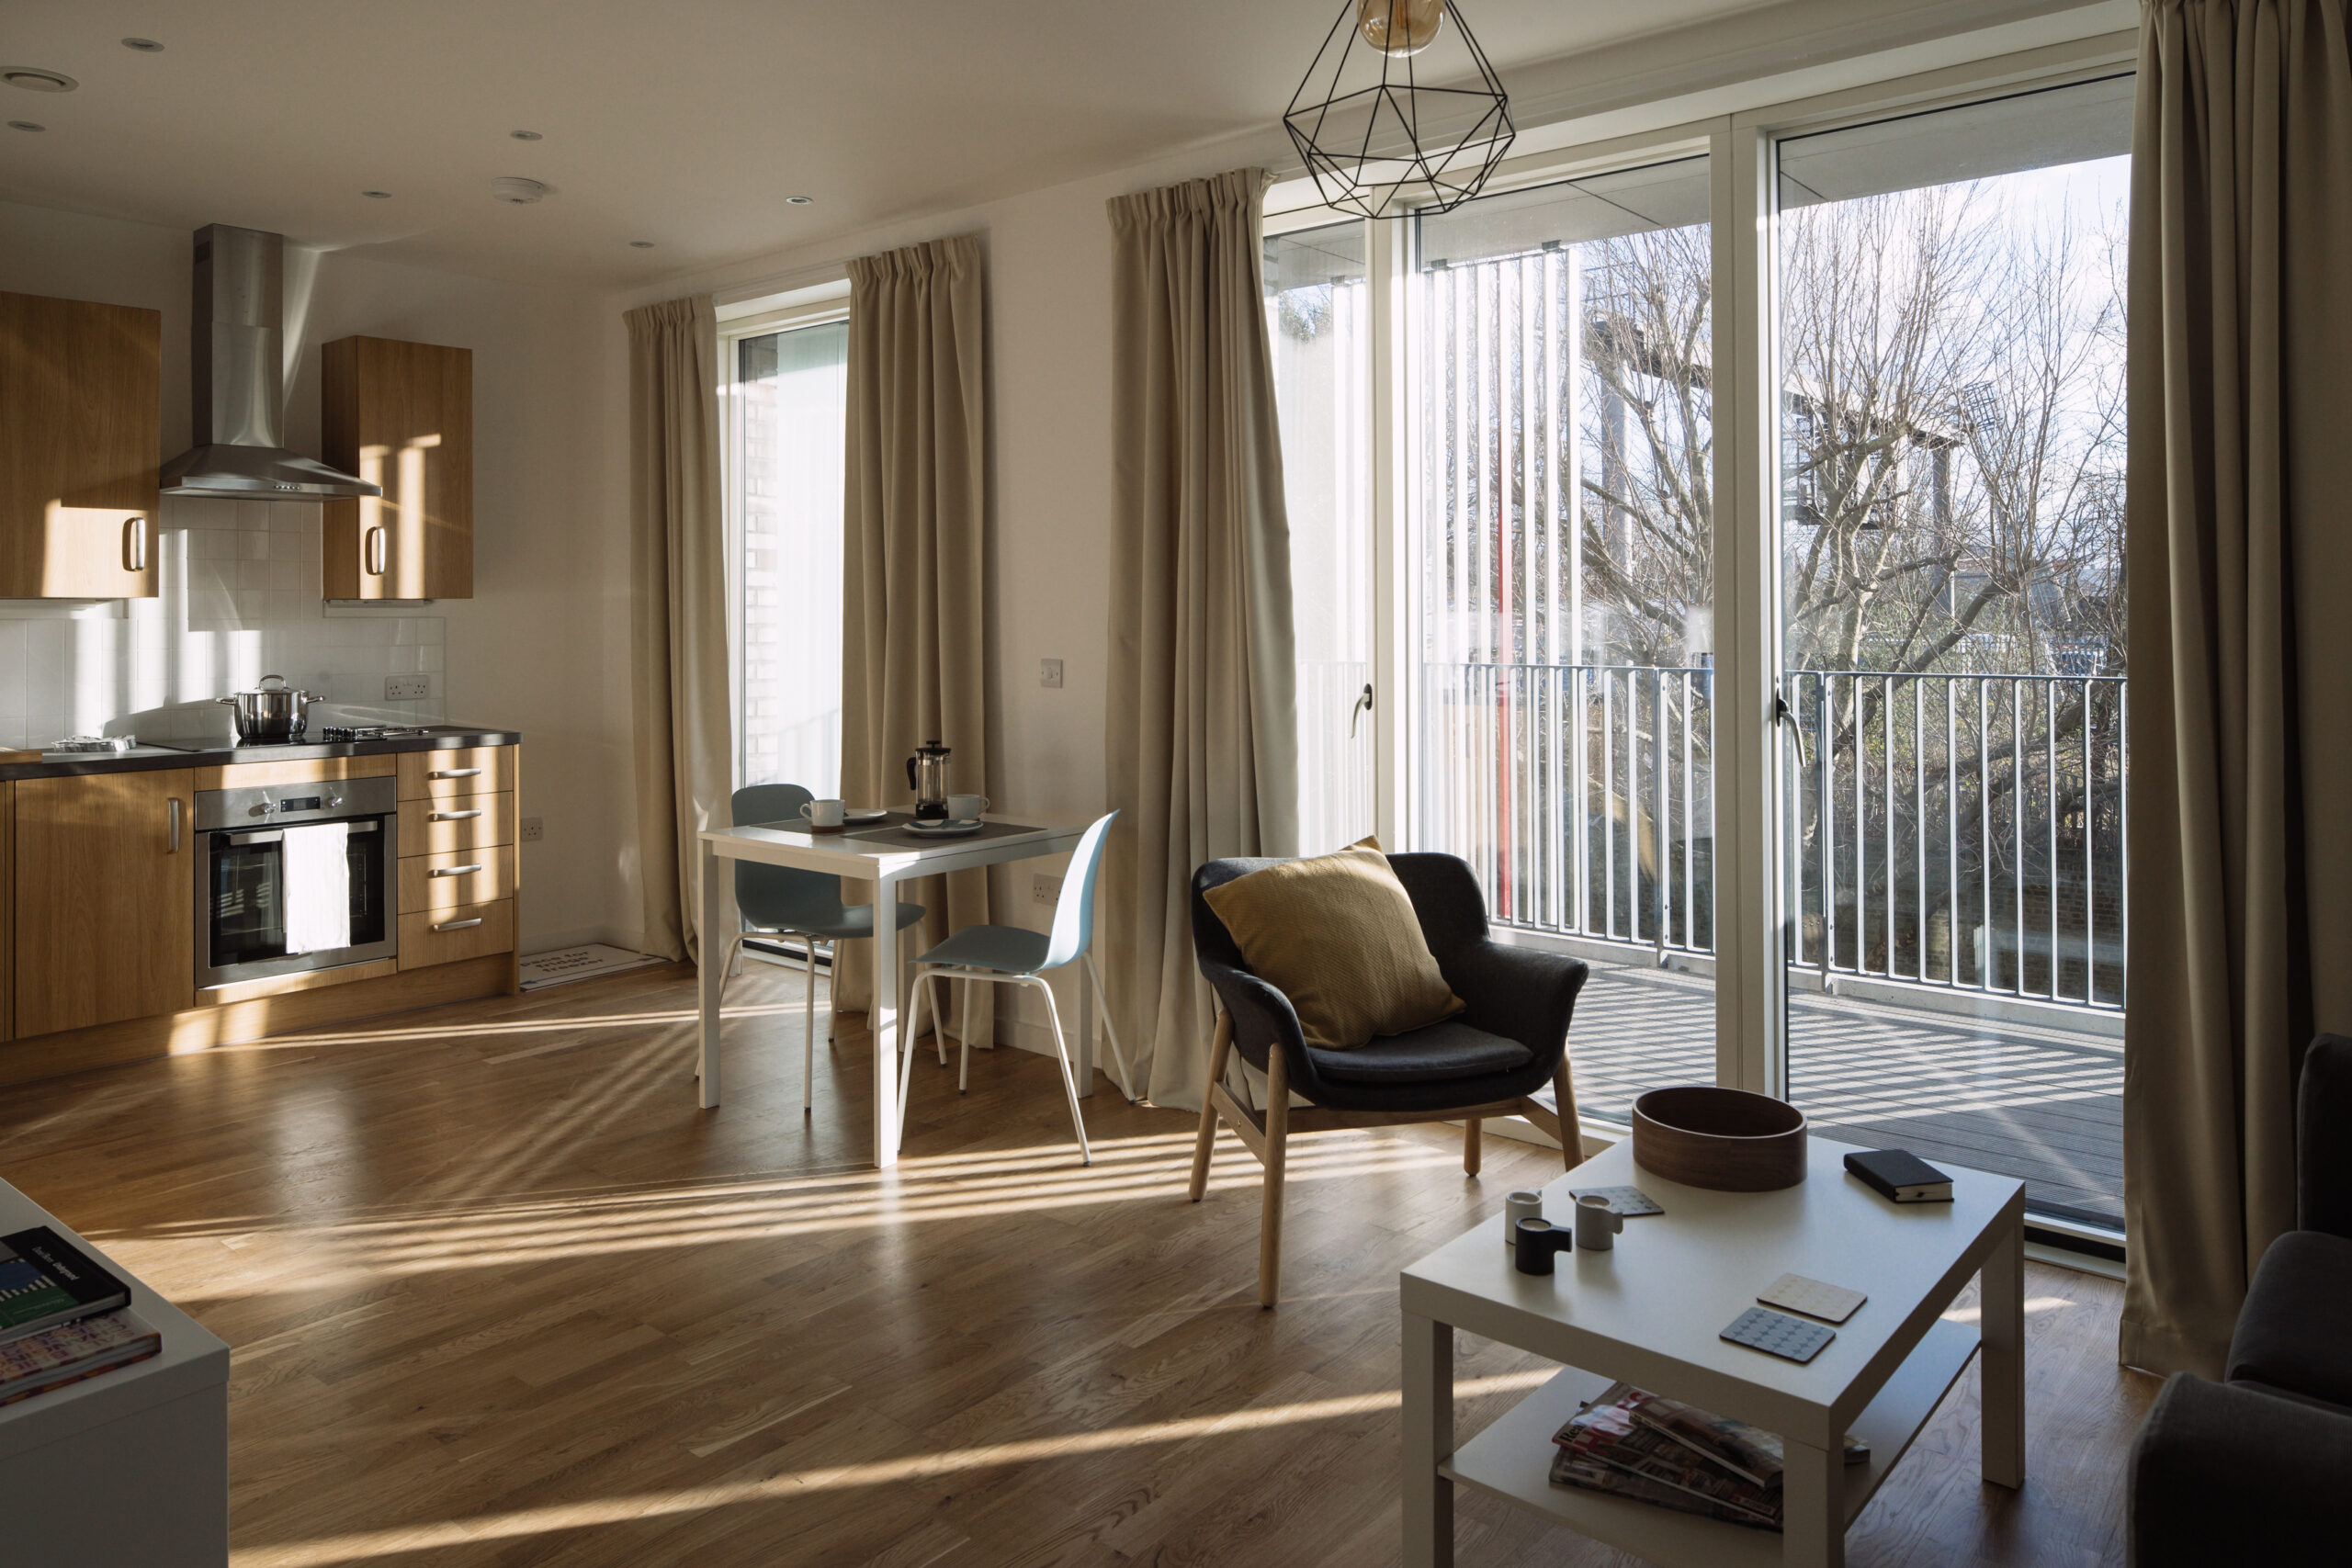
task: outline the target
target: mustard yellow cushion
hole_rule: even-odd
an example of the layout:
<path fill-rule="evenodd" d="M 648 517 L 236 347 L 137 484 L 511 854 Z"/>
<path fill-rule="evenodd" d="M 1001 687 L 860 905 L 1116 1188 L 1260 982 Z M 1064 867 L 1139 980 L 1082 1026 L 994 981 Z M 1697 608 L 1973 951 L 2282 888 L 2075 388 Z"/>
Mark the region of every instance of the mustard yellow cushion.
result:
<path fill-rule="evenodd" d="M 1329 855 L 1291 861 L 1251 873 L 1206 892 L 1205 899 L 1233 936 L 1249 967 L 1289 998 L 1309 1044 L 1327 1049 L 1350 1049 L 1368 1044 L 1374 1035 L 1400 1033 L 1439 1021 L 1463 1010 L 1427 945 L 1408 896 L 1378 848 L 1357 845 Z"/>

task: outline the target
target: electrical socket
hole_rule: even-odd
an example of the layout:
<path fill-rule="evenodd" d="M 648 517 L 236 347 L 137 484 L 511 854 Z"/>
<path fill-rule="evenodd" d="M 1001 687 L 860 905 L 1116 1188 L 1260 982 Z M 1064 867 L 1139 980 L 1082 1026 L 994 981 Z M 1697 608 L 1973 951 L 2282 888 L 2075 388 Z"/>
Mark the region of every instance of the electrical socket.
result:
<path fill-rule="evenodd" d="M 418 675 L 414 676 L 387 676 L 385 682 L 385 701 L 422 700 L 429 695 L 430 685 L 429 677 Z"/>
<path fill-rule="evenodd" d="M 524 842 L 536 842 L 544 839 L 544 826 L 542 818 L 530 817 L 520 819 L 520 840 Z"/>
<path fill-rule="evenodd" d="M 1038 904 L 1052 905 L 1057 902 L 1063 881 L 1062 875 L 1038 873 L 1033 874 L 1033 900 Z"/>
<path fill-rule="evenodd" d="M 1064 686 L 1064 660 L 1057 659 L 1041 659 L 1040 669 L 1040 685 L 1045 688 L 1058 689 Z"/>

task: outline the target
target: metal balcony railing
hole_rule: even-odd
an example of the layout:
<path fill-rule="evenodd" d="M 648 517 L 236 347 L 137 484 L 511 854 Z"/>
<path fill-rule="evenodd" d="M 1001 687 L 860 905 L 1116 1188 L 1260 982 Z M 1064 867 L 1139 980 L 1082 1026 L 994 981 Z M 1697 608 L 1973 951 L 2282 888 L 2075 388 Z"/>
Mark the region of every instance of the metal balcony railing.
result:
<path fill-rule="evenodd" d="M 2113 1010 L 2122 1006 L 2127 934 L 2124 922 L 2125 683 L 2123 677 L 1806 671 L 1783 676 L 1782 826 L 1786 954 L 1800 968 Z M 1425 664 L 1420 788 L 1422 842 L 1464 855 L 1477 869 L 1498 922 L 1668 953 L 1713 952 L 1713 671 L 1706 668 L 1488 664 Z"/>

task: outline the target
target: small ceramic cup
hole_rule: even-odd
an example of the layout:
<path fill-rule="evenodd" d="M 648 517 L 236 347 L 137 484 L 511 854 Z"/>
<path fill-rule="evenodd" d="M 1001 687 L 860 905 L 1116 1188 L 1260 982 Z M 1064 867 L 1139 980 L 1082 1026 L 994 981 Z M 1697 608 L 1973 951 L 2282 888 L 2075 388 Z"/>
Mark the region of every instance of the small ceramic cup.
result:
<path fill-rule="evenodd" d="M 1513 1266 L 1521 1272 L 1532 1275 L 1550 1275 L 1555 1273 L 1555 1258 L 1559 1252 L 1570 1250 L 1575 1247 L 1575 1236 L 1567 1227 L 1555 1225 L 1541 1217 L 1521 1220 L 1515 1228 L 1517 1238 L 1514 1248 Z"/>
<path fill-rule="evenodd" d="M 844 823 L 845 803 L 839 799 L 812 800 L 802 807 L 802 814 L 812 826 L 822 828 L 837 828 Z"/>
<path fill-rule="evenodd" d="M 979 795 L 952 795 L 945 799 L 949 818 L 961 821 L 978 818 L 989 807 L 989 798 Z"/>
<path fill-rule="evenodd" d="M 1577 1247 L 1587 1250 L 1609 1250 L 1612 1248 L 1615 1235 L 1623 1229 L 1623 1217 L 1611 1207 L 1607 1198 L 1588 1193 L 1577 1200 L 1574 1229 Z"/>
<path fill-rule="evenodd" d="M 1522 1219 L 1543 1218 L 1544 1195 L 1535 1190 L 1509 1192 L 1506 1197 L 1505 1225 L 1506 1245 L 1516 1246 L 1518 1223 Z"/>

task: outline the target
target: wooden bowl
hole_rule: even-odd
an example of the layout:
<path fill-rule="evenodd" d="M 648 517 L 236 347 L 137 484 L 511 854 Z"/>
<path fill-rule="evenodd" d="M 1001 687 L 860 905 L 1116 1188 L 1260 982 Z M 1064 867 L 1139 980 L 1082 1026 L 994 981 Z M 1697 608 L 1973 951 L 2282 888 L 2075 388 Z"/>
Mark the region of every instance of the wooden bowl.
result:
<path fill-rule="evenodd" d="M 1702 1189 L 1730 1191 L 1769 1191 L 1792 1187 L 1804 1179 L 1807 1161 L 1806 1118 L 1789 1103 L 1764 1095 L 1713 1086 L 1679 1086 L 1651 1090 L 1638 1097 L 1632 1109 L 1633 1150 L 1635 1165 L 1664 1179 Z"/>

